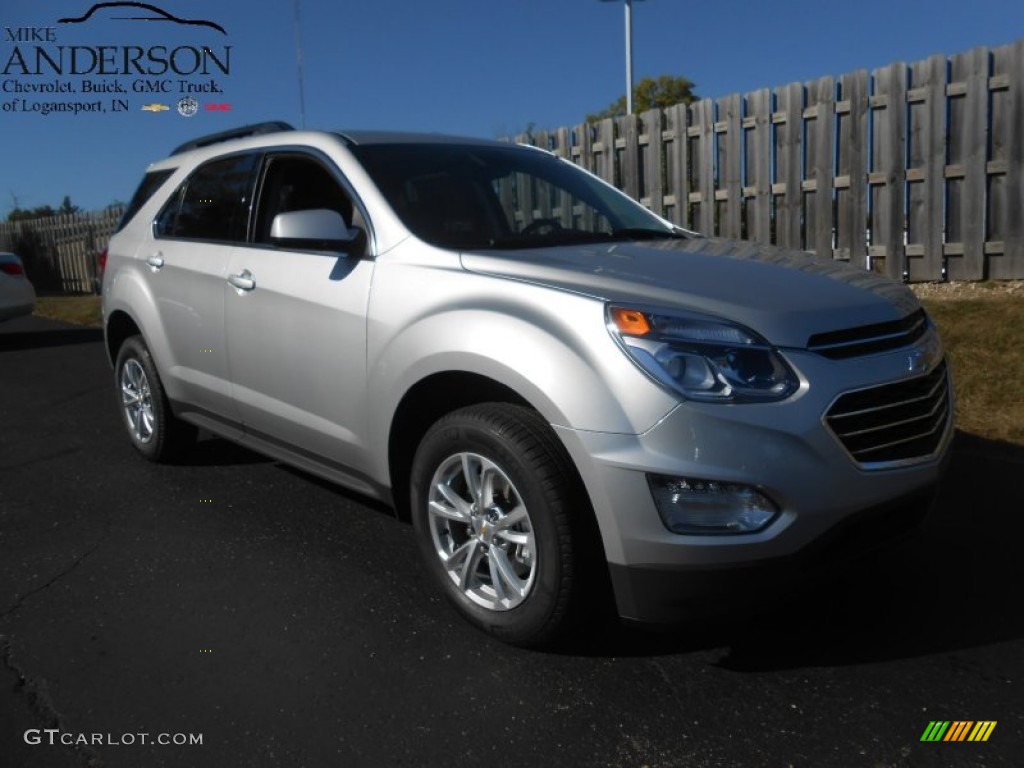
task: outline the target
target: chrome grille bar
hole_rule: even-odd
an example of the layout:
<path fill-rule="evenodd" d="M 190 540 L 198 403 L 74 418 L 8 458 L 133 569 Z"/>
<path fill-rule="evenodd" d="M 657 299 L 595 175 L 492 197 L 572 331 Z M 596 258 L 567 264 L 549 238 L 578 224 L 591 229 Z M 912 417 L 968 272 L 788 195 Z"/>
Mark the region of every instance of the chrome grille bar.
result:
<path fill-rule="evenodd" d="M 944 361 L 928 374 L 898 382 L 846 393 L 838 397 L 826 413 L 825 422 L 828 428 L 856 463 L 864 468 L 874 469 L 926 460 L 939 450 L 950 424 L 950 396 L 947 366 Z"/>
<path fill-rule="evenodd" d="M 870 354 L 894 349 L 911 344 L 927 332 L 928 320 L 922 308 L 900 320 L 838 331 L 834 331 L 816 334 L 810 337 L 807 347 L 809 351 L 833 359 L 840 359 Z"/>
<path fill-rule="evenodd" d="M 829 419 L 842 419 L 859 416 L 871 413 L 877 413 L 888 409 L 901 407 L 932 399 L 936 396 L 937 390 L 945 386 L 944 377 L 936 377 L 936 382 L 932 388 L 927 394 L 900 401 L 885 404 L 869 408 L 830 415 Z"/>

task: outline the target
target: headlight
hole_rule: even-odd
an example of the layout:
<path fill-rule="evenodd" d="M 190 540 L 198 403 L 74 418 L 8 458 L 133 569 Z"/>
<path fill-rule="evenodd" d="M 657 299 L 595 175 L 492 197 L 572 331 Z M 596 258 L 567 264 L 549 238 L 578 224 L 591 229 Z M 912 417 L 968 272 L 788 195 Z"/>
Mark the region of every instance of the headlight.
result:
<path fill-rule="evenodd" d="M 800 381 L 788 364 L 766 340 L 746 328 L 717 318 L 691 313 L 642 309 L 612 305 L 607 308 L 608 327 L 611 334 L 635 363 L 659 384 L 688 399 L 715 402 L 762 402 L 782 400 L 797 390 Z"/>

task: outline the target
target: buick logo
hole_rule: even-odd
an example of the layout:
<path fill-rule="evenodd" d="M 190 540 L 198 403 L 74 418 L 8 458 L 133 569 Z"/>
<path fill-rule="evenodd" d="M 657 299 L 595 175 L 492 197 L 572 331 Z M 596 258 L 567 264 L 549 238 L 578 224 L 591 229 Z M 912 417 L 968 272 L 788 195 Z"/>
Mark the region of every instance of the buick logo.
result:
<path fill-rule="evenodd" d="M 195 115 L 198 111 L 198 103 L 193 97 L 182 97 L 177 104 L 177 110 L 180 115 L 184 117 L 190 117 Z"/>

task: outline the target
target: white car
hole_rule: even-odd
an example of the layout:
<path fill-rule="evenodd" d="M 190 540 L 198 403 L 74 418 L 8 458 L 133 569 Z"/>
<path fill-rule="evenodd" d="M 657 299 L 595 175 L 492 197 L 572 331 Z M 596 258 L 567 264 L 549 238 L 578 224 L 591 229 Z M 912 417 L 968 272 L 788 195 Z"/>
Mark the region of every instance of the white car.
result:
<path fill-rule="evenodd" d="M 34 309 L 36 296 L 34 288 L 26 276 L 23 263 L 17 255 L 9 252 L 0 252 L 0 322 L 5 320 L 32 313 Z"/>

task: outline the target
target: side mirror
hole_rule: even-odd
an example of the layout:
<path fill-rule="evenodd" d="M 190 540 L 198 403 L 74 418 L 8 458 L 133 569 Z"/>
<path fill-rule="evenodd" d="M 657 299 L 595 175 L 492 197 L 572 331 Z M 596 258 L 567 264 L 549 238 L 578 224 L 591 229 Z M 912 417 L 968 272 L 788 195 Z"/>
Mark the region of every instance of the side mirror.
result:
<path fill-rule="evenodd" d="M 361 234 L 359 229 L 348 227 L 340 214 L 334 210 L 324 209 L 311 209 L 281 213 L 275 216 L 271 224 L 270 241 L 276 245 L 299 249 L 341 251 L 351 250 Z"/>

